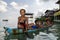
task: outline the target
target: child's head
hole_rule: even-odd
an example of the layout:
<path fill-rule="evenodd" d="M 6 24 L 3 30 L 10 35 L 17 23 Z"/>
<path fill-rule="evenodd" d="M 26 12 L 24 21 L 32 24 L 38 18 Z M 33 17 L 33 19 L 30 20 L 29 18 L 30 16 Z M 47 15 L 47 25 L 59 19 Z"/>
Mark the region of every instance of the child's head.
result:
<path fill-rule="evenodd" d="M 46 23 L 50 24 L 52 22 L 50 21 L 52 20 L 48 19 L 47 18 Z"/>
<path fill-rule="evenodd" d="M 24 16 L 26 11 L 24 10 L 26 9 L 21 9 L 20 12 L 21 16 Z"/>
<path fill-rule="evenodd" d="M 38 25 L 39 21 L 40 20 L 35 20 L 35 24 Z"/>
<path fill-rule="evenodd" d="M 42 24 L 44 23 L 40 20 L 35 20 L 35 24 L 38 25 Z"/>

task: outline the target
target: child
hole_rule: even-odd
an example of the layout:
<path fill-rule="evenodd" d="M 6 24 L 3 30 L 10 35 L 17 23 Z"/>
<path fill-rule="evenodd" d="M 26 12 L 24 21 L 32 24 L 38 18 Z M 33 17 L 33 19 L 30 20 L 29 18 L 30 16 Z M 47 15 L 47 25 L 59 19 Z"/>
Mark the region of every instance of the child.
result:
<path fill-rule="evenodd" d="M 40 19 L 39 24 L 39 28 L 43 28 L 44 26 L 43 27 L 43 23 Z"/>
<path fill-rule="evenodd" d="M 39 25 L 38 22 L 39 24 L 39 20 L 35 20 L 35 25 L 32 26 L 32 29 L 38 29 Z"/>
<path fill-rule="evenodd" d="M 50 19 L 46 19 L 46 23 L 47 27 L 51 27 L 53 24 Z"/>
<path fill-rule="evenodd" d="M 50 19 L 47 18 L 46 21 L 46 28 L 48 34 L 49 32 L 49 28 L 52 27 L 53 24 Z"/>
<path fill-rule="evenodd" d="M 18 28 L 20 29 L 24 29 L 24 31 L 27 30 L 28 24 L 28 19 L 25 15 L 26 12 L 25 9 L 21 9 L 20 12 L 21 16 L 18 17 Z"/>

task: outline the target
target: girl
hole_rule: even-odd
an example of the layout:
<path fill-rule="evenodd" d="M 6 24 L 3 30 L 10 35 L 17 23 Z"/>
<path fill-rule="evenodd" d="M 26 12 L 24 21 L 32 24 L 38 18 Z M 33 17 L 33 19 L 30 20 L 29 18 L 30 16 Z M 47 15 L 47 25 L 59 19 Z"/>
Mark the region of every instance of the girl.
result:
<path fill-rule="evenodd" d="M 26 13 L 25 9 L 21 9 L 20 12 L 21 16 L 18 17 L 18 29 L 24 29 L 24 31 L 26 31 L 28 26 L 28 19 L 29 18 L 25 17 L 25 13 Z"/>

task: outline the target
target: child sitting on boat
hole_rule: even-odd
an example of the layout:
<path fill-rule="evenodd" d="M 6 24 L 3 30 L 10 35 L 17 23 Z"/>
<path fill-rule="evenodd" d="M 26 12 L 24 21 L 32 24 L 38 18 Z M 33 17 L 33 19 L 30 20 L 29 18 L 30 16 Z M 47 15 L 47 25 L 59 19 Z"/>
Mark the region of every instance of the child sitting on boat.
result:
<path fill-rule="evenodd" d="M 38 24 L 39 20 L 35 20 L 35 25 L 32 26 L 32 29 L 37 29 L 38 28 Z"/>
<path fill-rule="evenodd" d="M 40 20 L 35 20 L 35 25 L 31 24 L 31 28 L 34 29 L 44 28 L 43 27 L 43 22 Z"/>
<path fill-rule="evenodd" d="M 48 34 L 49 32 L 49 28 L 52 27 L 53 23 L 49 18 L 46 18 L 45 28 L 47 31 Z"/>
<path fill-rule="evenodd" d="M 46 24 L 49 28 L 50 27 L 53 25 L 53 21 L 52 23 L 51 20 L 47 18 L 46 20 Z"/>
<path fill-rule="evenodd" d="M 21 9 L 20 11 L 20 15 L 22 15 L 18 17 L 18 29 L 24 29 L 22 30 L 27 31 L 28 23 L 28 19 L 25 15 L 26 12 L 25 9 Z"/>

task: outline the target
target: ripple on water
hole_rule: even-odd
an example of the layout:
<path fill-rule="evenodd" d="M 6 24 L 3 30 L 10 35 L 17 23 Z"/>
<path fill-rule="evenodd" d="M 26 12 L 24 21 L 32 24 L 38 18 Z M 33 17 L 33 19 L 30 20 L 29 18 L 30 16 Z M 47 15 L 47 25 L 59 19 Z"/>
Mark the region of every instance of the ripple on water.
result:
<path fill-rule="evenodd" d="M 4 40 L 4 36 L 5 36 L 4 32 L 0 32 L 0 40 Z"/>

